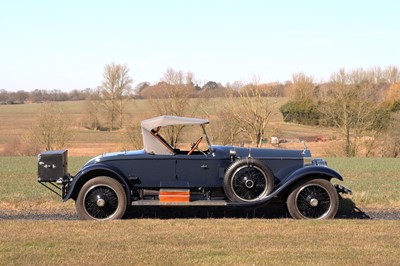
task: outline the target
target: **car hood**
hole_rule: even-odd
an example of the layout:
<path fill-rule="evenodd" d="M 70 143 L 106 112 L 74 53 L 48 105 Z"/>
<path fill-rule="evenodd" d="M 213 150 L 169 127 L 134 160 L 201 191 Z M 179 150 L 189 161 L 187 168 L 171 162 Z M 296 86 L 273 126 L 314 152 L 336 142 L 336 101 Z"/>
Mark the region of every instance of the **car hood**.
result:
<path fill-rule="evenodd" d="M 296 158 L 311 157 L 311 152 L 308 150 L 294 150 L 280 149 L 258 148 L 249 148 L 230 146 L 213 146 L 213 150 L 216 156 L 221 157 L 230 156 L 231 152 L 236 152 L 236 156 L 241 158 L 245 157 L 264 158 Z"/>
<path fill-rule="evenodd" d="M 212 146 L 212 156 L 218 158 L 230 158 L 233 151 L 238 158 L 250 157 L 259 158 L 296 158 L 311 157 L 311 154 L 309 150 L 293 150 L 279 149 L 257 148 L 249 148 L 230 146 Z M 147 153 L 143 150 L 133 150 L 135 151 L 130 151 L 109 153 L 103 154 L 95 157 L 88 161 L 85 165 L 86 166 L 96 163 L 118 160 L 124 160 L 140 158 L 153 158 L 155 155 Z M 175 155 L 158 155 L 169 157 Z"/>

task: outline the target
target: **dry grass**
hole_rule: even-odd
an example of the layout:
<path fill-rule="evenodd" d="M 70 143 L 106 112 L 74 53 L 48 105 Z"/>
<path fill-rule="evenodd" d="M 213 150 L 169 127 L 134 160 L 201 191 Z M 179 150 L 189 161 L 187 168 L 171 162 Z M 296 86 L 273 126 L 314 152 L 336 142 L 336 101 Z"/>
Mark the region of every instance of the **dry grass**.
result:
<path fill-rule="evenodd" d="M 61 102 L 62 107 L 73 120 L 72 130 L 74 136 L 68 147 L 71 156 L 92 156 L 103 153 L 121 150 L 127 140 L 124 129 L 111 132 L 105 131 L 96 131 L 85 129 L 86 118 L 85 114 L 84 101 L 79 102 Z M 24 135 L 33 121 L 34 115 L 39 108 L 41 104 L 26 104 L 22 105 L 0 105 L 0 154 L 4 152 L 10 154 L 6 149 L 10 149 L 18 138 Z M 284 123 L 278 108 L 288 100 L 285 98 L 274 98 L 270 101 L 274 102 L 274 111 L 268 131 L 268 135 L 277 135 L 283 138 L 312 138 L 317 135 L 332 136 L 332 130 L 325 128 L 317 128 L 318 134 L 315 127 Z M 124 125 L 134 125 L 138 126 L 141 120 L 158 115 L 150 109 L 148 100 L 135 100 L 128 104 L 126 120 Z M 198 112 L 198 117 L 209 117 L 211 124 L 217 127 L 210 127 L 209 131 L 221 129 L 216 126 L 219 118 L 218 113 L 223 106 L 224 97 L 216 99 L 207 99 Z M 326 148 L 319 149 L 319 145 L 315 150 L 314 154 L 319 155 L 325 155 Z M 193 142 L 193 134 L 188 135 L 183 141 L 188 143 Z M 294 143 L 295 148 L 302 148 L 302 144 Z M 217 132 L 211 135 L 218 136 Z M 193 101 L 197 99 L 190 99 Z"/>
<path fill-rule="evenodd" d="M 141 219 L 106 222 L 56 221 L 0 221 L 0 234 L 2 240 L 0 244 L 0 264 L 5 265 L 13 264 L 22 265 L 34 264 L 39 265 L 57 264 L 72 265 L 213 265 L 389 265 L 398 264 L 398 251 L 400 247 L 400 223 L 393 221 L 347 221 L 343 220 L 316 222 L 285 220 L 237 219 L 174 219 L 170 220 Z"/>
<path fill-rule="evenodd" d="M 398 265 L 398 251 L 400 247 L 400 221 L 346 220 L 312 221 L 297 221 L 289 219 L 132 219 L 106 222 L 51 220 L 43 221 L 16 220 L 10 221 L 4 220 L 0 221 L 0 265 L 53 265 L 57 264 L 70 265 L 196 265 L 337 265 Z M 60 199 L 36 183 L 36 157 L 0 157 L 0 214 L 15 218 L 22 214 L 44 215 L 44 219 L 52 216 L 48 214 L 75 214 L 73 201 L 61 203 Z M 398 176 L 400 165 L 397 159 L 384 159 L 337 158 L 328 160 L 331 167 L 340 171 L 345 177 L 345 184 L 354 190 L 353 200 L 358 207 L 398 208 L 400 201 Z M 69 162 L 70 171 L 74 174 L 88 158 L 73 158 Z"/>

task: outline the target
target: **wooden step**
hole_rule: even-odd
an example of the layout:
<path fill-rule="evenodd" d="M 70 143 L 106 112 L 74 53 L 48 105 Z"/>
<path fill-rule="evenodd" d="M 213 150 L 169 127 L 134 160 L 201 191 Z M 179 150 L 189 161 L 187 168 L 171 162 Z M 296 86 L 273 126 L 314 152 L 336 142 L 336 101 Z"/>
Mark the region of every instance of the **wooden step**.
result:
<path fill-rule="evenodd" d="M 188 189 L 166 189 L 162 188 L 164 189 L 160 189 L 159 196 L 159 201 L 162 202 L 190 202 L 190 190 Z"/>

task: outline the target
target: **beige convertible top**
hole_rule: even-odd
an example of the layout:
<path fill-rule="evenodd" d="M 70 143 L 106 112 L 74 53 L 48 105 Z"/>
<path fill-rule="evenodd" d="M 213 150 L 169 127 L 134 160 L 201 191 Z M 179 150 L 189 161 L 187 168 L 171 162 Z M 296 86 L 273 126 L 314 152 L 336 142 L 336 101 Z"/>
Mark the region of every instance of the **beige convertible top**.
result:
<path fill-rule="evenodd" d="M 172 147 L 167 143 L 165 141 L 162 137 L 158 135 L 158 128 L 161 127 L 179 125 L 199 125 L 208 124 L 209 120 L 205 119 L 191 118 L 186 117 L 170 116 L 161 116 L 141 121 L 141 124 L 143 139 L 144 148 L 145 152 L 150 153 L 161 155 L 167 155 L 174 154 Z"/>

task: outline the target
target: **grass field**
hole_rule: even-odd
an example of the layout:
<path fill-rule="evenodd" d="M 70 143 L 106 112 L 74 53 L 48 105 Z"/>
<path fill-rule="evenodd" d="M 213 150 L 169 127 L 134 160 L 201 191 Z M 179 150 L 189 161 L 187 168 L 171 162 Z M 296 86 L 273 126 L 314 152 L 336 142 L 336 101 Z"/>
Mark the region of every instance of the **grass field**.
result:
<path fill-rule="evenodd" d="M 44 265 L 53 264 L 107 265 L 111 264 L 132 265 L 206 265 L 214 264 L 231 265 L 363 265 L 367 264 L 380 265 L 394 265 L 398 263 L 398 251 L 400 247 L 400 221 L 374 221 L 364 220 L 296 221 L 289 219 L 253 219 L 231 218 L 207 219 L 135 219 L 106 222 L 47 220 L 38 221 L 24 220 L 0 221 L 0 265 L 25 265 L 29 264 Z M 58 197 L 38 184 L 36 180 L 36 157 L 0 157 L 0 213 L 11 216 L 25 213 L 46 215 L 52 214 L 75 213 L 73 201 L 62 203 Z M 350 197 L 358 208 L 399 209 L 400 202 L 398 174 L 400 170 L 399 159 L 386 159 L 334 158 L 328 160 L 330 166 L 339 171 L 345 176 L 344 184 L 353 189 L 354 195 Z M 69 170 L 73 175 L 90 157 L 72 157 L 69 161 Z"/>
<path fill-rule="evenodd" d="M 359 205 L 362 206 L 377 207 L 384 208 L 385 206 L 390 207 L 400 208 L 400 158 L 330 158 L 328 161 L 329 166 L 338 171 L 345 177 L 345 184 L 354 190 L 353 200 Z"/>
<path fill-rule="evenodd" d="M 385 208 L 400 208 L 400 178 L 398 174 L 400 171 L 400 159 L 382 158 L 329 158 L 328 161 L 329 166 L 338 171 L 344 176 L 345 180 L 344 185 L 352 189 L 354 192 L 351 198 L 357 206 L 362 207 Z M 59 209 L 63 206 L 59 198 L 48 191 L 36 182 L 37 160 L 35 157 L 0 157 L 0 204 L 4 209 L 17 210 L 29 208 L 33 208 L 49 210 L 54 208 Z M 69 171 L 74 175 L 80 168 L 90 157 L 69 157 Z"/>
<path fill-rule="evenodd" d="M 60 221 L 0 221 L 0 265 L 15 265 L 125 265 L 398 265 L 398 251 L 400 247 L 400 223 L 396 221 L 355 221 L 337 220 L 314 222 L 287 220 L 239 219 L 175 219 L 168 220 L 144 219 L 104 222 Z"/>
<path fill-rule="evenodd" d="M 296 221 L 289 219 L 247 219 L 237 218 L 197 219 L 193 217 L 188 219 L 132 219 L 100 223 L 96 222 L 61 220 L 20 220 L 26 214 L 36 214 L 40 217 L 49 217 L 53 214 L 59 215 L 75 213 L 73 200 L 63 204 L 59 198 L 36 182 L 37 161 L 36 157 L 0 157 L 0 217 L 16 217 L 11 220 L 0 220 L 0 265 L 52 265 L 56 264 L 85 265 L 107 265 L 111 264 L 130 265 L 307 265 L 398 265 L 398 251 L 400 247 L 400 221 L 343 220 L 339 219 L 326 221 Z M 400 210 L 400 159 L 368 158 L 328 158 L 328 165 L 341 173 L 345 179 L 344 185 L 352 189 L 354 193 L 348 199 L 361 209 L 387 210 Z M 123 141 L 123 131 L 103 132 L 86 130 L 83 126 L 83 102 L 62 103 L 68 112 L 77 120 L 74 131 L 75 135 L 71 147 L 80 154 L 96 155 L 101 147 L 101 152 L 119 150 Z M 0 147 L 23 133 L 32 121 L 32 115 L 39 105 L 28 104 L 15 106 L 0 106 Z M 289 138 L 299 136 L 312 136 L 316 134 L 333 134 L 330 130 L 281 123 L 281 115 L 275 114 L 270 125 Z M 149 103 L 145 101 L 136 101 L 130 108 L 132 122 L 146 118 L 144 111 Z M 69 157 L 69 171 L 74 175 L 90 157 Z M 318 156 L 331 149 L 333 144 L 324 145 L 309 143 L 312 153 Z M 214 99 L 207 103 L 207 112 L 214 113 L 219 103 Z"/>
<path fill-rule="evenodd" d="M 85 112 L 85 101 L 79 101 L 77 102 L 60 102 L 67 114 L 71 117 L 73 122 L 72 127 L 73 138 L 68 145 L 69 154 L 75 156 L 93 156 L 98 154 L 122 149 L 127 140 L 124 129 L 111 132 L 105 131 L 96 131 L 85 129 L 87 118 Z M 25 104 L 23 105 L 0 105 L 0 155 L 6 146 L 26 134 L 27 130 L 34 121 L 35 115 L 41 104 Z M 278 98 L 273 100 L 274 104 L 274 112 L 267 130 L 267 135 L 277 134 L 282 137 L 287 138 L 312 138 L 317 135 L 323 135 L 329 137 L 334 135 L 332 129 L 326 128 L 318 128 L 301 125 L 284 123 L 278 108 L 288 100 L 285 98 Z M 133 100 L 127 106 L 127 113 L 125 121 L 125 125 L 139 125 L 140 121 L 157 115 L 152 109 L 148 100 Z M 211 123 L 209 130 L 212 136 L 217 136 L 221 129 L 218 126 L 218 118 L 217 113 L 222 107 L 221 102 L 225 99 L 206 99 L 197 113 L 197 117 L 208 117 Z M 319 155 L 319 154 L 326 155 L 331 149 L 323 144 L 318 144 L 318 146 L 311 144 L 310 148 L 314 148 L 314 154 Z M 296 144 L 295 148 L 302 148 L 302 144 Z M 191 99 L 192 102 L 197 99 Z"/>

